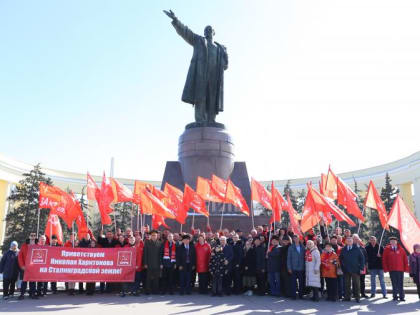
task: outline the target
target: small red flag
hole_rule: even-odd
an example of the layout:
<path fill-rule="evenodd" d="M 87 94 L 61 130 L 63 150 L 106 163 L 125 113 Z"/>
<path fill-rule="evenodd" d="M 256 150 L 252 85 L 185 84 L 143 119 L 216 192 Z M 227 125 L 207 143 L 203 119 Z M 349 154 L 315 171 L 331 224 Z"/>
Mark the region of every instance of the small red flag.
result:
<path fill-rule="evenodd" d="M 141 194 L 144 189 L 149 190 L 147 191 L 152 192 L 154 187 L 152 184 L 146 183 L 136 180 L 135 181 L 133 195 L 133 202 L 139 205 L 141 204 Z"/>
<path fill-rule="evenodd" d="M 360 220 L 363 223 L 365 219 L 362 214 L 358 205 L 357 201 L 357 194 L 353 192 L 349 186 L 340 178 L 336 176 L 337 188 L 337 203 L 345 207 L 346 207 L 348 213 L 354 216 Z"/>
<path fill-rule="evenodd" d="M 170 229 L 168 225 L 165 223 L 165 219 L 164 217 L 159 215 L 153 214 L 152 217 L 152 228 L 156 230 L 161 226 L 162 226 L 167 229 Z"/>
<path fill-rule="evenodd" d="M 227 183 L 226 194 L 225 202 L 233 204 L 236 207 L 240 209 L 241 212 L 249 216 L 250 215 L 250 211 L 245 199 L 242 195 L 241 190 L 233 184 L 233 182 L 229 179 Z"/>
<path fill-rule="evenodd" d="M 172 210 L 173 210 L 176 216 L 176 220 L 181 224 L 185 224 L 185 221 L 188 214 L 183 204 L 183 192 L 177 188 L 173 186 L 166 182 L 165 186 L 164 191 L 168 196 L 167 203 L 167 207 Z"/>
<path fill-rule="evenodd" d="M 364 201 L 364 206 L 367 207 L 377 210 L 381 224 L 383 228 L 389 231 L 389 228 L 387 223 L 388 219 L 387 213 L 384 204 L 377 191 L 372 180 L 371 180 L 369 184 L 368 190 L 366 196 L 365 203 Z"/>
<path fill-rule="evenodd" d="M 133 194 L 130 189 L 129 189 L 124 185 L 117 180 L 113 178 L 111 178 L 111 183 L 114 196 L 114 198 L 113 202 L 117 203 L 124 202 L 132 202 L 133 200 Z"/>
<path fill-rule="evenodd" d="M 413 253 L 413 246 L 419 242 L 420 238 L 420 223 L 416 218 L 413 213 L 406 205 L 402 199 L 398 194 L 392 206 L 390 213 L 388 221 L 388 225 L 393 227 L 400 232 L 400 238 L 404 246 L 408 252 Z"/>
<path fill-rule="evenodd" d="M 93 179 L 89 173 L 87 173 L 87 199 L 90 200 L 96 200 L 98 199 L 97 195 L 99 194 L 99 189 L 96 183 Z"/>
<path fill-rule="evenodd" d="M 185 183 L 183 204 L 186 209 L 187 212 L 189 208 L 192 208 L 195 212 L 200 213 L 208 217 L 209 215 L 208 211 L 207 211 L 204 199 L 199 195 L 187 184 L 186 185 Z"/>
<path fill-rule="evenodd" d="M 150 215 L 154 214 L 159 215 L 165 218 L 175 219 L 175 215 L 174 212 L 167 207 L 162 200 L 161 200 L 153 194 L 148 191 L 149 190 L 144 189 L 142 193 L 140 194 L 141 198 L 141 205 L 143 213 L 146 214 Z M 160 189 L 159 192 L 161 192 Z"/>
<path fill-rule="evenodd" d="M 300 230 L 298 223 L 296 219 L 297 213 L 295 209 L 294 210 L 293 205 L 290 199 L 290 197 L 287 193 L 287 207 L 286 209 L 289 215 L 290 222 L 292 227 L 293 233 L 299 235 L 303 237 L 303 236 Z"/>
<path fill-rule="evenodd" d="M 58 216 L 55 214 L 50 213 L 48 219 L 45 230 L 45 234 L 48 238 L 50 241 L 50 245 L 53 234 L 57 237 L 58 244 L 62 245 L 63 241 L 63 236 L 62 229 Z"/>
<path fill-rule="evenodd" d="M 331 198 L 329 199 L 336 200 L 337 198 L 337 183 L 336 178 L 332 172 L 330 167 L 326 177 L 324 190 L 324 194 L 325 196 Z"/>
<path fill-rule="evenodd" d="M 287 207 L 287 203 L 282 196 L 279 191 L 275 188 L 274 183 L 272 180 L 271 190 L 272 200 L 271 204 L 272 206 L 272 216 L 270 222 L 270 224 L 274 222 L 281 222 L 281 211 L 286 209 Z"/>
<path fill-rule="evenodd" d="M 208 179 L 198 176 L 197 179 L 197 185 L 196 192 L 205 200 L 214 202 L 223 203 L 224 201 L 223 199 L 219 198 L 217 194 L 215 193 L 214 192 L 211 186 L 211 181 Z"/>
<path fill-rule="evenodd" d="M 227 181 L 223 179 L 216 176 L 217 175 L 212 175 L 211 186 L 211 188 L 214 194 L 219 198 L 225 202 L 227 185 Z"/>
<path fill-rule="evenodd" d="M 251 199 L 259 203 L 264 207 L 268 209 L 272 210 L 272 208 L 271 204 L 272 198 L 271 193 L 266 190 L 259 182 L 252 178 L 251 181 Z"/>
<path fill-rule="evenodd" d="M 310 230 L 311 229 L 320 222 L 320 218 L 317 209 L 317 207 L 311 191 L 312 189 L 309 185 L 305 203 L 303 209 L 301 224 L 301 231 L 304 233 Z"/>

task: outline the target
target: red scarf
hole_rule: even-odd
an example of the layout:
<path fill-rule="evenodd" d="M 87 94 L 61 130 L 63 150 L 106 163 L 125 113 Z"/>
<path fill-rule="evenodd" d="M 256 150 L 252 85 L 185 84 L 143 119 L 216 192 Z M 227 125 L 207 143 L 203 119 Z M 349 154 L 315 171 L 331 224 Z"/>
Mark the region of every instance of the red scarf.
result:
<path fill-rule="evenodd" d="M 176 260 L 176 247 L 174 242 L 172 242 L 172 246 L 171 257 L 169 257 L 169 241 L 166 241 L 164 247 L 164 259 L 171 259 L 171 262 L 175 262 Z"/>
<path fill-rule="evenodd" d="M 311 250 L 306 250 L 305 257 L 305 261 L 310 262 L 312 262 L 312 255 Z"/>

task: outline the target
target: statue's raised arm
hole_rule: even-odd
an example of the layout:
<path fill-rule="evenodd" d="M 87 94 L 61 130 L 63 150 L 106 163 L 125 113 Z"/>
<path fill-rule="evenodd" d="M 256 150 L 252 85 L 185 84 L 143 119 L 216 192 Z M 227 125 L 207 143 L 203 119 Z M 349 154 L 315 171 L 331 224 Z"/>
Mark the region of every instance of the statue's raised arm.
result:
<path fill-rule="evenodd" d="M 176 31 L 185 41 L 191 45 L 194 45 L 195 40 L 198 35 L 193 32 L 186 26 L 181 23 L 175 15 L 173 11 L 171 10 L 168 11 L 164 10 L 163 11 L 168 17 L 172 19 L 172 24 L 174 27 Z"/>

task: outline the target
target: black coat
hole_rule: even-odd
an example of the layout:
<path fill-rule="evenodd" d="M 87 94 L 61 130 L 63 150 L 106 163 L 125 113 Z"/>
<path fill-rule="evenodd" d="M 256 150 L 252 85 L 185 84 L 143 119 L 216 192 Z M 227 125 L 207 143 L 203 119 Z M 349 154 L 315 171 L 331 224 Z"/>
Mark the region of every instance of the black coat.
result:
<path fill-rule="evenodd" d="M 261 245 L 260 245 L 256 247 L 255 246 L 256 262 L 256 271 L 259 272 L 266 269 L 266 250 L 265 246 Z"/>
<path fill-rule="evenodd" d="M 176 256 L 176 263 L 177 267 L 181 267 L 182 266 L 184 270 L 187 266 L 187 251 L 184 244 L 181 244 L 181 245 L 177 247 Z M 195 267 L 196 263 L 196 256 L 195 247 L 194 245 L 190 243 L 188 252 L 189 258 L 190 268 Z"/>
<path fill-rule="evenodd" d="M 244 252 L 244 258 L 242 263 L 242 267 L 244 276 L 255 276 L 256 274 L 256 253 L 255 248 L 251 247 L 248 251 Z"/>
<path fill-rule="evenodd" d="M 233 249 L 231 245 L 227 244 L 223 247 L 223 252 L 226 260 L 228 261 L 227 270 L 229 270 L 230 271 L 232 267 L 232 263 L 234 256 Z"/>
<path fill-rule="evenodd" d="M 374 248 L 370 243 L 365 247 L 365 248 L 367 255 L 368 270 L 369 269 L 383 269 L 382 264 L 382 257 L 384 249 L 381 245 L 380 253 L 381 257 L 377 257 L 378 252 L 379 248 L 379 244 L 376 244 Z"/>
<path fill-rule="evenodd" d="M 98 244 L 102 246 L 104 248 L 114 248 L 118 244 L 118 240 L 117 240 L 113 238 L 110 242 L 107 238 L 103 237 L 98 237 Z"/>
<path fill-rule="evenodd" d="M 225 262 L 226 260 L 224 255 L 222 251 L 217 252 L 213 250 L 210 261 L 209 265 L 209 269 L 213 277 L 219 277 L 224 275 L 226 270 L 226 266 Z"/>
<path fill-rule="evenodd" d="M 287 264 L 287 260 L 288 250 L 290 246 L 291 245 L 286 245 L 288 246 L 282 246 L 280 250 L 281 255 L 280 260 L 280 266 L 281 272 L 286 273 L 288 272 Z"/>
<path fill-rule="evenodd" d="M 280 272 L 280 263 L 281 253 L 280 251 L 281 247 L 279 246 L 275 247 L 274 247 L 269 251 L 268 255 L 267 264 L 267 272 Z"/>
<path fill-rule="evenodd" d="M 0 262 L 0 273 L 3 273 L 3 279 L 16 279 L 18 276 L 19 271 L 18 262 L 18 251 L 16 251 L 8 250 L 3 256 Z"/>
<path fill-rule="evenodd" d="M 233 267 L 236 267 L 237 265 L 241 266 L 244 256 L 243 243 L 240 241 L 239 241 L 231 247 L 233 247 L 233 258 L 232 263 Z"/>

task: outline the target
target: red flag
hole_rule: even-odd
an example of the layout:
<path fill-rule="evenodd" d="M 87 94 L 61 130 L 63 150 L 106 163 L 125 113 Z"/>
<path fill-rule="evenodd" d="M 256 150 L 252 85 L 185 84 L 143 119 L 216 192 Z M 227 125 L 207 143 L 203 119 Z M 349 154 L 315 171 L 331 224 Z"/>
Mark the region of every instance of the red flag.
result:
<path fill-rule="evenodd" d="M 141 192 L 145 189 L 151 192 L 153 191 L 153 187 L 154 187 L 152 184 L 146 183 L 136 180 L 135 181 L 133 195 L 133 202 L 139 205 L 141 204 Z"/>
<path fill-rule="evenodd" d="M 140 193 L 141 199 L 141 205 L 143 213 L 146 214 L 150 215 L 154 214 L 159 215 L 165 218 L 175 219 L 175 215 L 173 211 L 168 208 L 167 207 L 164 203 L 164 202 L 154 195 L 147 190 L 145 188 L 141 194 Z"/>
<path fill-rule="evenodd" d="M 402 199 L 398 194 L 392 206 L 388 220 L 388 225 L 393 227 L 400 232 L 400 238 L 404 246 L 408 252 L 413 253 L 413 246 L 419 242 L 420 238 L 420 224 L 413 213 L 406 205 Z"/>
<path fill-rule="evenodd" d="M 341 179 L 338 177 L 336 177 L 337 187 L 337 203 L 345 207 L 346 207 L 348 213 L 354 216 L 360 220 L 362 222 L 364 222 L 365 218 L 364 218 L 356 201 L 357 199 L 357 194 L 353 192 L 349 186 Z"/>
<path fill-rule="evenodd" d="M 298 225 L 298 223 L 296 219 L 297 212 L 296 211 L 293 207 L 292 203 L 288 194 L 287 195 L 287 207 L 286 209 L 289 215 L 290 222 L 292 227 L 293 233 L 303 237 L 303 236 Z"/>
<path fill-rule="evenodd" d="M 223 199 L 219 198 L 213 190 L 211 186 L 211 181 L 208 179 L 198 176 L 197 179 L 197 185 L 196 192 L 205 200 L 215 202 L 223 203 L 224 201 Z"/>
<path fill-rule="evenodd" d="M 326 178 L 324 190 L 324 195 L 328 197 L 333 200 L 336 200 L 337 198 L 337 183 L 335 175 L 332 172 L 330 167 L 326 177 Z"/>
<path fill-rule="evenodd" d="M 130 189 L 129 189 L 124 185 L 117 180 L 113 178 L 111 178 L 111 183 L 114 196 L 114 198 L 113 202 L 117 203 L 122 202 L 132 202 L 133 200 L 133 194 Z"/>
<path fill-rule="evenodd" d="M 206 217 L 210 216 L 206 208 L 205 202 L 202 197 L 195 192 L 187 183 L 186 185 L 185 183 L 183 204 L 186 209 L 187 212 L 189 208 L 192 208 L 195 212 L 200 213 L 206 216 Z"/>
<path fill-rule="evenodd" d="M 63 240 L 63 236 L 62 229 L 58 216 L 50 213 L 48 219 L 45 230 L 45 235 L 47 236 L 51 244 L 52 235 L 56 235 L 59 244 L 61 245 Z"/>
<path fill-rule="evenodd" d="M 377 210 L 381 224 L 383 228 L 389 231 L 389 228 L 387 223 L 388 219 L 387 213 L 384 204 L 377 191 L 374 185 L 372 179 L 369 184 L 368 190 L 366 196 L 365 203 L 364 201 L 364 206 L 367 207 Z"/>
<path fill-rule="evenodd" d="M 87 199 L 90 200 L 96 200 L 98 199 L 97 196 L 99 193 L 99 189 L 96 183 L 90 175 L 91 174 L 87 173 Z"/>
<path fill-rule="evenodd" d="M 268 209 L 272 210 L 271 204 L 272 198 L 271 193 L 266 190 L 260 183 L 252 178 L 251 181 L 251 199 L 259 203 L 264 207 Z"/>
<path fill-rule="evenodd" d="M 173 186 L 168 183 L 165 183 L 165 186 L 164 191 L 168 196 L 168 203 L 167 205 L 169 209 L 173 210 L 176 216 L 176 220 L 181 224 L 185 224 L 185 221 L 188 214 L 183 204 L 183 192 L 177 188 Z"/>
<path fill-rule="evenodd" d="M 301 224 L 301 231 L 304 233 L 309 230 L 311 229 L 320 222 L 320 218 L 318 213 L 316 204 L 314 200 L 312 192 L 311 191 L 312 189 L 309 185 L 305 203 L 303 209 Z"/>
<path fill-rule="evenodd" d="M 249 216 L 250 215 L 250 211 L 245 199 L 242 195 L 241 190 L 233 184 L 233 182 L 229 179 L 227 183 L 226 194 L 225 202 L 233 204 L 236 207 L 240 209 L 241 212 Z"/>
<path fill-rule="evenodd" d="M 78 214 L 73 211 L 74 203 L 72 196 L 64 191 L 57 187 L 48 185 L 40 181 L 39 190 L 39 209 L 46 208 L 50 209 L 50 214 L 55 214 L 61 217 L 70 228 L 72 224 Z"/>
<path fill-rule="evenodd" d="M 282 196 L 279 191 L 275 188 L 273 180 L 272 182 L 271 189 L 272 199 L 271 203 L 273 211 L 272 212 L 272 216 L 270 222 L 270 224 L 274 222 L 281 222 L 281 212 L 282 210 L 287 208 L 287 203 Z"/>
<path fill-rule="evenodd" d="M 325 191 L 324 190 L 326 182 L 327 176 L 325 174 L 321 173 L 321 180 L 319 184 L 319 190 L 322 195 L 325 195 Z"/>
<path fill-rule="evenodd" d="M 153 214 L 152 217 L 152 227 L 155 231 L 156 230 L 161 226 L 162 226 L 167 229 L 170 229 L 168 225 L 165 222 L 165 218 L 162 216 Z"/>
<path fill-rule="evenodd" d="M 113 192 L 112 187 L 109 180 L 105 175 L 105 172 L 104 172 L 100 191 L 99 191 L 97 200 L 98 206 L 101 216 L 101 221 L 103 225 L 112 224 L 112 221 L 109 215 L 113 210 L 110 206 L 114 199 L 114 195 Z"/>
<path fill-rule="evenodd" d="M 227 185 L 227 181 L 223 179 L 216 176 L 217 175 L 212 175 L 211 186 L 211 188 L 214 194 L 219 198 L 225 202 Z"/>

